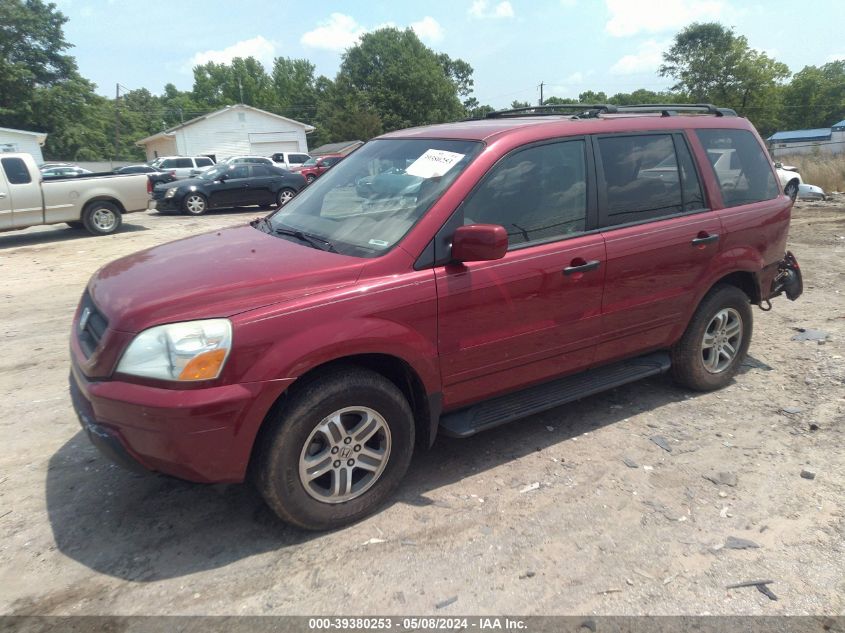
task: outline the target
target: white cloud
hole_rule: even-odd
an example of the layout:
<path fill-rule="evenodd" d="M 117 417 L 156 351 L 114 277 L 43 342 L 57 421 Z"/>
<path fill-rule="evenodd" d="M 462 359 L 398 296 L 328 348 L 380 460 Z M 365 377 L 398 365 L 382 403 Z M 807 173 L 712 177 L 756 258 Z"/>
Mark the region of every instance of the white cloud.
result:
<path fill-rule="evenodd" d="M 186 64 L 186 68 L 189 72 L 193 67 L 209 62 L 220 63 L 229 63 L 236 57 L 246 58 L 251 56 L 255 58 L 267 67 L 271 65 L 275 56 L 276 50 L 275 44 L 261 36 L 241 41 L 220 50 L 209 50 L 195 53 Z"/>
<path fill-rule="evenodd" d="M 437 20 L 430 16 L 425 16 L 422 20 L 410 23 L 410 27 L 417 35 L 421 39 L 431 43 L 436 43 L 441 41 L 444 36 L 444 29 Z"/>
<path fill-rule="evenodd" d="M 624 56 L 615 63 L 610 69 L 611 74 L 621 75 L 656 71 L 662 60 L 662 52 L 671 46 L 671 41 L 657 41 L 652 39 L 644 42 L 639 45 L 635 53 Z"/>
<path fill-rule="evenodd" d="M 488 0 L 474 0 L 468 11 L 470 16 L 477 19 L 490 19 L 513 18 L 515 14 L 512 6 L 510 2 L 505 0 L 490 7 Z"/>
<path fill-rule="evenodd" d="M 604 29 L 612 36 L 619 37 L 635 35 L 641 32 L 656 33 L 679 28 L 695 21 L 720 19 L 729 10 L 729 6 L 723 0 L 661 0 L 658 5 L 652 0 L 605 0 L 610 17 Z"/>
<path fill-rule="evenodd" d="M 328 20 L 319 23 L 318 27 L 303 34 L 300 41 L 303 45 L 314 48 L 336 51 L 342 51 L 356 44 L 359 39 L 367 30 L 351 16 L 340 13 L 332 13 Z"/>

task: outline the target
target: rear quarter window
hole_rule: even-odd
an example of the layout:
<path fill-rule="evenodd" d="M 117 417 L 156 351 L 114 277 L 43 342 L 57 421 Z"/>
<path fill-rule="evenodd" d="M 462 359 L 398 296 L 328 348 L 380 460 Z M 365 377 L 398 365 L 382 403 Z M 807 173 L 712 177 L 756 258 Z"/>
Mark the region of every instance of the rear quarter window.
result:
<path fill-rule="evenodd" d="M 31 182 L 31 177 L 25 163 L 22 159 L 9 157 L 10 158 L 2 158 L 2 166 L 7 179 L 10 184 L 26 184 Z"/>
<path fill-rule="evenodd" d="M 778 189 L 770 160 L 753 134 L 749 130 L 727 129 L 703 129 L 695 131 L 705 150 L 718 181 L 725 207 L 732 207 L 772 199 L 778 195 Z"/>
<path fill-rule="evenodd" d="M 205 167 L 210 166 L 214 163 L 208 158 L 197 158 L 195 162 L 197 167 Z"/>

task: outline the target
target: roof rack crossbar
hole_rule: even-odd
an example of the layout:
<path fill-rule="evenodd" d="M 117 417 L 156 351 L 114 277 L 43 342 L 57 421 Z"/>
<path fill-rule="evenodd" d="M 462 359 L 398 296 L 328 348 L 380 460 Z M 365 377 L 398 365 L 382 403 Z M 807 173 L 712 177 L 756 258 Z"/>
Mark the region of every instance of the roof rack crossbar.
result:
<path fill-rule="evenodd" d="M 520 116 L 550 116 L 563 113 L 565 111 L 574 111 L 571 115 L 580 118 L 588 118 L 597 117 L 602 114 L 641 113 L 654 113 L 659 112 L 663 116 L 672 116 L 679 113 L 700 113 L 712 115 L 719 117 L 726 116 L 737 116 L 736 112 L 729 108 L 721 108 L 711 104 L 687 104 L 683 103 L 663 104 L 635 104 L 627 105 L 573 103 L 569 104 L 537 105 L 496 111 L 488 113 L 485 117 L 490 119 Z"/>
<path fill-rule="evenodd" d="M 583 113 L 588 112 L 594 116 L 600 113 L 612 113 L 616 111 L 616 106 L 608 104 L 586 104 L 577 103 L 573 104 L 557 104 L 530 106 L 496 111 L 487 114 L 485 118 L 500 118 L 510 116 L 518 116 L 531 115 L 535 116 L 554 115 L 559 113 L 563 110 L 573 110 Z"/>

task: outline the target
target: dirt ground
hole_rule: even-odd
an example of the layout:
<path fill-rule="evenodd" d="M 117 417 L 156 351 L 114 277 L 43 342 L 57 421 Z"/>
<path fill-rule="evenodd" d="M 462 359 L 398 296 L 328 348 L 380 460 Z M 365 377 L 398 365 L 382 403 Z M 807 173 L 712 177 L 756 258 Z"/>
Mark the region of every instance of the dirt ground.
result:
<path fill-rule="evenodd" d="M 303 533 L 279 523 L 247 485 L 205 486 L 125 472 L 103 459 L 82 434 L 67 395 L 68 339 L 71 315 L 88 278 L 101 264 L 139 249 L 193 233 L 242 223 L 256 214 L 232 211 L 196 218 L 133 214 L 119 235 L 97 239 L 61 226 L 0 234 L 2 305 L 0 375 L 0 613 L 5 614 L 714 614 L 845 614 L 845 457 L 845 198 L 796 206 L 790 241 L 805 274 L 805 295 L 795 304 L 779 298 L 770 314 L 756 310 L 751 356 L 733 385 L 717 393 L 695 394 L 679 390 L 663 377 L 620 388 L 466 440 L 439 438 L 432 451 L 417 455 L 394 501 L 375 516 L 347 529 L 321 534 Z M 776 602 L 753 587 L 726 589 L 727 584 L 766 579 Z M 796 341 L 797 327 L 825 331 L 824 341 Z M 649 439 L 664 437 L 670 452 Z"/>

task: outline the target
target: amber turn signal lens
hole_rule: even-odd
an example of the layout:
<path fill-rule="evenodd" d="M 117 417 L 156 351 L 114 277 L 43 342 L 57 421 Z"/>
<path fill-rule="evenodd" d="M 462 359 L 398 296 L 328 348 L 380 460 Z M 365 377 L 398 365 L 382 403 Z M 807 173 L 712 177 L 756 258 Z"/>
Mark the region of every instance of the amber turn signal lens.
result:
<path fill-rule="evenodd" d="M 189 361 L 179 375 L 179 380 L 203 380 L 216 378 L 225 359 L 227 350 L 219 349 L 200 354 Z"/>

